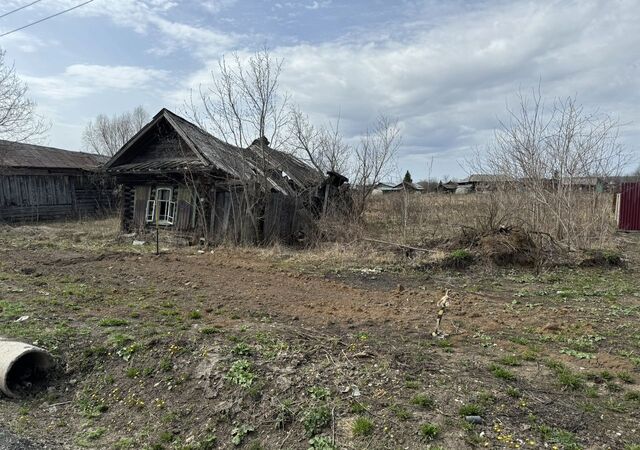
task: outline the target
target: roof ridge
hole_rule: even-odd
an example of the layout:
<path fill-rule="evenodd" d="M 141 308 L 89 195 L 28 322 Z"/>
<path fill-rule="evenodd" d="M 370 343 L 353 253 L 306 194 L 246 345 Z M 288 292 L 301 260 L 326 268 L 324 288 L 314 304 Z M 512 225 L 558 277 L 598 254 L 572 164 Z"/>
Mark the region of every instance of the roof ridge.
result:
<path fill-rule="evenodd" d="M 207 136 L 216 140 L 225 145 L 232 147 L 236 149 L 244 149 L 244 148 L 228 142 L 217 137 L 206 130 L 197 124 L 181 116 L 166 108 L 163 108 L 163 111 L 165 111 L 174 117 L 180 120 L 197 129 L 201 133 Z"/>
<path fill-rule="evenodd" d="M 42 149 L 60 151 L 73 153 L 77 153 L 89 155 L 97 156 L 98 154 L 76 150 L 72 150 L 55 147 L 50 146 L 46 145 L 37 144 L 26 142 L 13 141 L 4 139 L 0 139 L 0 146 L 6 144 L 14 146 L 27 146 L 34 147 Z"/>

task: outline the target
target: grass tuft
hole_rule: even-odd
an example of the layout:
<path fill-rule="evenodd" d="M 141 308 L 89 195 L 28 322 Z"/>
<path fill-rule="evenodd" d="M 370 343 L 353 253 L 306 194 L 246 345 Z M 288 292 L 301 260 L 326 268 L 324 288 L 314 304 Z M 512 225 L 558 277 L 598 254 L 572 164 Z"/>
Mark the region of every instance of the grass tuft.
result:
<path fill-rule="evenodd" d="M 439 426 L 433 423 L 424 423 L 420 428 L 420 436 L 428 441 L 431 441 L 435 439 L 439 436 L 440 432 Z"/>
<path fill-rule="evenodd" d="M 370 419 L 361 416 L 357 418 L 354 422 L 352 426 L 352 431 L 354 436 L 368 436 L 373 432 L 374 428 L 374 423 Z"/>

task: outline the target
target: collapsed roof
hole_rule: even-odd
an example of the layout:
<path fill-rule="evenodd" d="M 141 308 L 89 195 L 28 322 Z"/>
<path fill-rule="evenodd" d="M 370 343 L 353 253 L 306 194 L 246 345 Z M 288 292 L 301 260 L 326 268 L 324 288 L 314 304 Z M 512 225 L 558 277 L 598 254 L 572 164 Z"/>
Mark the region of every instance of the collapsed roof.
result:
<path fill-rule="evenodd" d="M 288 194 L 297 189 L 303 189 L 315 186 L 323 180 L 322 173 L 312 168 L 299 159 L 291 155 L 271 148 L 266 138 L 257 139 L 247 148 L 240 148 L 222 141 L 201 128 L 163 107 L 163 109 L 144 127 L 106 164 L 105 168 L 112 173 L 138 173 L 182 172 L 186 170 L 210 172 L 222 178 L 242 181 L 255 180 L 259 182 L 265 179 L 272 189 Z M 144 146 L 138 144 L 158 134 L 159 127 L 165 127 L 165 136 L 169 136 L 166 127 L 174 131 L 180 139 L 162 152 L 158 151 L 150 158 L 136 158 L 134 154 L 144 151 Z M 183 142 L 187 148 L 181 147 Z"/>

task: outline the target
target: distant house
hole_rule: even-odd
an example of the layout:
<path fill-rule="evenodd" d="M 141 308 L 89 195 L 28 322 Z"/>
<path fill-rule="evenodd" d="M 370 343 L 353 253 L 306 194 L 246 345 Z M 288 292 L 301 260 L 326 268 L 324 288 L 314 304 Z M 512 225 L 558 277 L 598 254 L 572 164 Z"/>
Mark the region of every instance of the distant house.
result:
<path fill-rule="evenodd" d="M 375 185 L 372 192 L 372 195 L 385 195 L 393 193 L 404 192 L 424 192 L 424 188 L 416 183 L 412 183 L 404 182 L 394 185 L 389 184 L 380 182 Z"/>
<path fill-rule="evenodd" d="M 347 198 L 343 195 L 348 179 L 330 171 L 326 176 L 294 156 L 270 148 L 267 138 L 256 139 L 248 148 L 240 148 L 222 141 L 194 124 L 166 109 L 163 109 L 106 163 L 105 169 L 122 185 L 121 224 L 123 230 L 143 233 L 157 226 L 189 237 L 206 236 L 210 241 L 259 242 L 274 240 L 290 241 L 304 234 L 310 223 L 324 211 L 334 207 L 336 198 Z"/>
<path fill-rule="evenodd" d="M 440 182 L 439 183 L 437 187 L 437 192 L 444 193 L 455 193 L 458 186 L 458 183 L 450 180 L 444 183 Z"/>
<path fill-rule="evenodd" d="M 100 165 L 107 159 L 97 155 L 29 144 L 0 140 L 0 221 L 14 222 L 86 217 L 109 209 L 112 201 L 112 187 L 98 171 Z"/>
<path fill-rule="evenodd" d="M 566 177 L 561 180 L 561 185 L 568 188 L 579 191 L 589 191 L 601 193 L 605 191 L 607 183 L 604 178 L 593 176 L 591 177 Z"/>
<path fill-rule="evenodd" d="M 408 192 L 421 193 L 425 190 L 423 187 L 416 183 L 410 182 L 404 182 L 403 180 L 403 182 L 396 185 L 393 188 L 394 191 L 400 191 L 400 192 L 404 191 Z"/>
<path fill-rule="evenodd" d="M 513 178 L 505 175 L 487 174 L 472 174 L 468 178 L 458 182 L 456 193 L 463 193 L 460 191 L 473 192 L 483 192 L 496 190 L 498 187 L 514 183 Z"/>
<path fill-rule="evenodd" d="M 379 182 L 373 186 L 373 190 L 371 191 L 371 195 L 377 196 L 380 195 L 393 191 L 393 185 L 387 183 Z"/>

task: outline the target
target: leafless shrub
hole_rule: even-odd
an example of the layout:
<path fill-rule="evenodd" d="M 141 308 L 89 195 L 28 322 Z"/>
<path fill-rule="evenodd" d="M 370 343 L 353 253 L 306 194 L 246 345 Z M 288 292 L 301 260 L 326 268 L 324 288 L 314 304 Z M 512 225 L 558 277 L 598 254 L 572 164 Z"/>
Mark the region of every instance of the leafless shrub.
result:
<path fill-rule="evenodd" d="M 617 142 L 619 123 L 607 115 L 587 112 L 573 97 L 554 100 L 550 107 L 546 108 L 539 90 L 527 96 L 520 94 L 517 109 L 508 109 L 508 120 L 501 122 L 493 143 L 482 158 L 476 160 L 471 166 L 477 170 L 499 176 L 505 181 L 498 186 L 500 203 L 490 206 L 502 211 L 526 230 L 546 232 L 568 248 L 587 247 L 604 241 L 610 234 L 612 222 L 609 197 L 601 194 L 598 183 L 619 174 L 629 157 Z M 504 209 L 504 203 L 514 205 L 512 209 Z"/>

